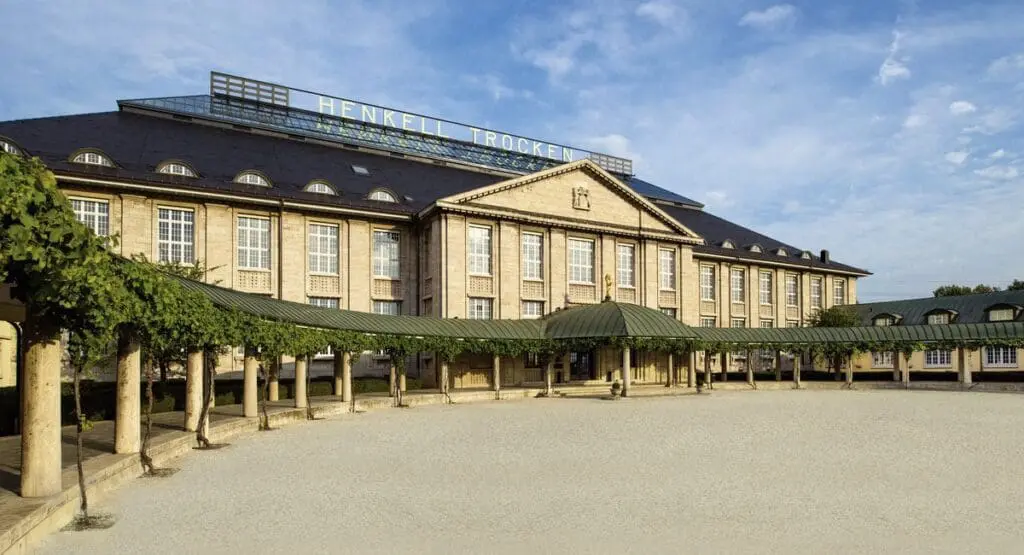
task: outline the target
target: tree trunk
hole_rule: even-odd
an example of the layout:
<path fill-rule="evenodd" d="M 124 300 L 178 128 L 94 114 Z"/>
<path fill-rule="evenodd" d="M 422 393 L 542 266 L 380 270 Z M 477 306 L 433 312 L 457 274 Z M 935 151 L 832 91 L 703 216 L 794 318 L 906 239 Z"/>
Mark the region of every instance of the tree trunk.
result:
<path fill-rule="evenodd" d="M 270 380 L 269 371 L 268 373 L 265 366 L 261 361 L 259 368 L 259 372 L 264 381 L 262 387 L 258 389 L 260 393 L 259 403 L 260 419 L 259 430 L 264 431 L 271 430 L 269 423 L 269 417 L 267 407 L 267 403 L 269 395 Z"/>
<path fill-rule="evenodd" d="M 199 449 L 209 448 L 211 444 L 205 433 L 209 412 L 210 403 L 213 398 L 213 375 L 216 363 L 215 359 L 216 355 L 211 353 L 207 350 L 204 354 L 204 396 L 196 431 L 196 439 Z"/>
<path fill-rule="evenodd" d="M 144 417 L 145 429 L 140 450 L 140 462 L 142 466 L 144 474 L 150 475 L 154 474 L 155 468 L 151 458 L 148 453 L 152 430 L 152 413 L 154 401 L 153 384 L 154 380 L 153 361 L 148 361 L 146 365 L 146 398 L 147 402 Z M 160 362 L 161 376 L 166 376 L 166 363 Z"/>
<path fill-rule="evenodd" d="M 76 462 L 81 503 L 80 507 L 83 519 L 88 520 L 88 504 L 84 473 L 83 440 L 83 434 L 85 422 L 85 417 L 82 411 L 80 381 L 84 367 L 75 368 L 73 387 L 74 387 L 75 413 L 77 422 L 76 427 Z"/>
<path fill-rule="evenodd" d="M 306 402 L 307 420 L 314 420 L 315 417 L 311 400 L 311 384 L 312 364 L 313 356 L 306 356 L 307 364 L 307 368 L 305 377 L 306 383 Z"/>

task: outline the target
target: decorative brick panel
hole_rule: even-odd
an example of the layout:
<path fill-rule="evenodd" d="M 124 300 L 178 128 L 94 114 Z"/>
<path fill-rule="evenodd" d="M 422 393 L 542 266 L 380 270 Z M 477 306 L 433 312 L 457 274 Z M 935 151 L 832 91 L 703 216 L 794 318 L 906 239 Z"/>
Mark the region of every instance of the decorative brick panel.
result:
<path fill-rule="evenodd" d="M 786 306 L 786 315 L 787 319 L 796 320 L 800 319 L 800 311 L 799 307 L 794 307 Z"/>
<path fill-rule="evenodd" d="M 339 294 L 340 288 L 340 279 L 338 276 L 322 275 L 309 275 L 307 278 L 307 292 L 312 296 L 334 296 Z"/>
<path fill-rule="evenodd" d="M 545 283 L 540 281 L 523 281 L 521 285 L 521 295 L 523 299 L 531 299 L 546 300 L 546 292 Z"/>
<path fill-rule="evenodd" d="M 569 292 L 570 302 L 577 303 L 594 303 L 596 300 L 596 286 L 592 285 L 578 284 L 569 284 Z"/>
<path fill-rule="evenodd" d="M 617 288 L 617 298 L 618 302 L 625 303 L 636 304 L 636 290 L 631 288 Z"/>
<path fill-rule="evenodd" d="M 731 314 L 739 316 L 746 316 L 746 303 L 731 303 Z"/>
<path fill-rule="evenodd" d="M 774 318 L 774 305 L 760 305 L 759 309 L 759 313 L 760 317 L 765 318 Z"/>
<path fill-rule="evenodd" d="M 675 291 L 659 291 L 659 307 L 678 307 L 678 301 L 677 296 Z"/>
<path fill-rule="evenodd" d="M 471 296 L 492 296 L 494 293 L 493 278 L 480 276 L 470 276 L 468 283 L 468 294 Z"/>
<path fill-rule="evenodd" d="M 717 315 L 718 310 L 715 301 L 700 301 L 700 313 L 703 314 L 713 315 Z"/>
<path fill-rule="evenodd" d="M 250 292 L 271 293 L 271 273 L 266 271 L 238 270 L 236 274 L 236 288 L 243 291 Z"/>
<path fill-rule="evenodd" d="M 374 279 L 373 286 L 373 297 L 379 299 L 391 299 L 402 300 L 402 284 L 401 280 Z"/>

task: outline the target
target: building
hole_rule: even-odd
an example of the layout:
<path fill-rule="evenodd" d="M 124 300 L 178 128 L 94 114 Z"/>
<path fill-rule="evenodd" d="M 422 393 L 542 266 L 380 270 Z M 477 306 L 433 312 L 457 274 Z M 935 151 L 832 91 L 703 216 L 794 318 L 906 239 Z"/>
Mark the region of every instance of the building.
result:
<path fill-rule="evenodd" d="M 939 326 L 953 324 L 1024 321 L 1024 291 L 998 291 L 1000 292 L 859 304 L 856 308 L 864 326 Z M 899 353 L 887 352 L 863 353 L 855 357 L 854 368 L 863 371 L 892 371 L 898 375 L 901 364 L 906 364 L 911 371 L 962 373 L 965 367 L 970 373 L 1019 371 L 1021 367 L 1020 362 L 1024 357 L 1024 349 L 1007 346 L 993 345 L 977 350 L 953 349 L 933 349 L 913 353 L 905 362 Z"/>
<path fill-rule="evenodd" d="M 10 153 L 40 157 L 53 171 L 80 219 L 100 235 L 119 235 L 118 251 L 162 262 L 206 265 L 208 281 L 242 291 L 311 304 L 386 314 L 430 315 L 451 318 L 534 318 L 570 305 L 599 302 L 607 293 L 615 300 L 655 308 L 691 326 L 756 327 L 801 326 L 815 309 L 856 302 L 857 280 L 868 272 L 781 242 L 706 212 L 702 204 L 636 177 L 629 160 L 377 106 L 213 72 L 209 94 L 119 101 L 117 111 L 0 123 L 0 148 Z M 561 376 L 566 381 L 602 380 L 600 354 L 575 353 Z M 485 386 L 491 360 L 467 360 L 454 373 L 457 387 Z M 637 363 L 637 381 L 660 381 L 668 361 L 644 358 Z M 512 384 L 532 381 L 541 372 L 524 359 L 502 374 Z M 385 371 L 385 358 L 363 355 L 357 372 Z M 431 360 L 414 362 L 409 373 L 430 369 Z M 11 362 L 0 359 L 0 375 L 11 375 Z M 223 365 L 240 370 L 241 352 Z M 12 333 L 0 328 L 0 344 Z"/>

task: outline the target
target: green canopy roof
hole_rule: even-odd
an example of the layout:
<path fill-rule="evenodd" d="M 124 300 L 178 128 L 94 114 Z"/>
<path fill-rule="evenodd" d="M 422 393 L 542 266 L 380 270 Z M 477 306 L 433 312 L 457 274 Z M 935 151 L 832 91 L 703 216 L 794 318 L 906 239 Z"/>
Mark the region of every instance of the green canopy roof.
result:
<path fill-rule="evenodd" d="M 696 338 L 692 328 L 657 310 L 633 304 L 605 301 L 598 304 L 579 306 L 557 311 L 548 315 L 543 318 L 545 336 L 550 339 L 567 339 L 616 337 Z"/>
<path fill-rule="evenodd" d="M 999 322 L 980 324 L 899 326 L 866 326 L 839 328 L 798 327 L 784 328 L 692 328 L 698 337 L 704 341 L 727 343 L 809 343 L 907 342 L 981 341 L 1024 338 L 1024 322 Z"/>

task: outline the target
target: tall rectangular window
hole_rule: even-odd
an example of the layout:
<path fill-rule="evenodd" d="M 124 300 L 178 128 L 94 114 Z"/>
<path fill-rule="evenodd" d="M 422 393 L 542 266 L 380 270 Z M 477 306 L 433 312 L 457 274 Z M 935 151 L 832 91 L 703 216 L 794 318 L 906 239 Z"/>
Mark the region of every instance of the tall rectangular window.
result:
<path fill-rule="evenodd" d="M 580 239 L 569 239 L 568 242 L 570 259 L 569 264 L 570 268 L 569 277 L 570 282 L 590 284 L 594 284 L 594 243 L 592 240 Z"/>
<path fill-rule="evenodd" d="M 467 317 L 470 319 L 483 320 L 492 319 L 492 311 L 493 299 L 487 298 L 479 298 L 472 297 L 468 298 Z"/>
<path fill-rule="evenodd" d="M 700 270 L 700 293 L 702 301 L 713 301 L 717 298 L 715 294 L 716 288 L 716 274 L 714 266 L 706 265 L 701 265 Z"/>
<path fill-rule="evenodd" d="M 521 319 L 534 319 L 542 317 L 544 314 L 544 301 L 522 301 L 521 310 Z"/>
<path fill-rule="evenodd" d="M 374 230 L 373 235 L 373 269 L 374 277 L 396 279 L 400 279 L 400 232 L 394 231 Z"/>
<path fill-rule="evenodd" d="M 884 352 L 872 352 L 872 368 L 891 368 L 894 366 L 893 359 L 893 352 L 889 351 Z"/>
<path fill-rule="evenodd" d="M 635 248 L 633 245 L 619 244 L 617 247 L 617 263 L 618 287 L 635 287 Z"/>
<path fill-rule="evenodd" d="M 745 270 L 741 269 L 731 269 L 731 301 L 734 303 L 745 303 Z"/>
<path fill-rule="evenodd" d="M 952 367 L 951 359 L 952 361 L 951 351 L 947 350 L 931 350 L 925 352 L 925 367 Z"/>
<path fill-rule="evenodd" d="M 309 272 L 316 274 L 338 274 L 338 233 L 339 229 L 337 225 L 315 224 L 309 224 L 308 231 L 308 256 Z"/>
<path fill-rule="evenodd" d="M 372 310 L 373 313 L 383 315 L 401 315 L 401 301 L 373 301 Z"/>
<path fill-rule="evenodd" d="M 659 252 L 659 284 L 661 290 L 676 290 L 676 276 L 675 251 L 662 248 Z"/>
<path fill-rule="evenodd" d="M 786 274 L 786 300 L 787 306 L 794 307 L 799 306 L 799 279 L 798 275 Z"/>
<path fill-rule="evenodd" d="M 491 251 L 492 241 L 492 231 L 491 227 L 470 225 L 468 233 L 468 270 L 470 274 L 481 275 L 491 275 L 492 261 Z"/>
<path fill-rule="evenodd" d="M 270 219 L 240 216 L 238 220 L 238 264 L 240 268 L 255 269 L 270 269 Z"/>
<path fill-rule="evenodd" d="M 103 237 L 108 235 L 109 231 L 109 204 L 105 201 L 101 201 L 80 199 L 70 198 L 73 211 L 77 220 L 93 231 L 95 235 Z"/>
<path fill-rule="evenodd" d="M 158 208 L 158 262 L 190 264 L 194 263 L 194 211 L 187 209 L 165 208 Z"/>
<path fill-rule="evenodd" d="M 841 305 L 846 304 L 846 279 L 834 278 L 833 283 L 833 305 Z"/>
<path fill-rule="evenodd" d="M 770 272 L 760 272 L 759 279 L 759 303 L 763 305 L 770 305 L 774 304 L 773 299 L 773 274 Z"/>
<path fill-rule="evenodd" d="M 535 233 L 523 233 L 522 238 L 522 278 L 525 280 L 543 280 L 543 239 L 542 235 Z"/>
<path fill-rule="evenodd" d="M 812 308 L 822 308 L 822 297 L 823 293 L 822 288 L 822 279 L 819 277 L 812 277 L 810 285 L 810 299 Z"/>
<path fill-rule="evenodd" d="M 700 327 L 711 328 L 716 327 L 716 317 L 700 317 Z"/>
<path fill-rule="evenodd" d="M 994 347 L 985 347 L 985 351 L 986 361 L 985 365 L 991 367 L 1017 367 L 1017 351 L 1015 347 L 1003 346 L 996 346 Z"/>

